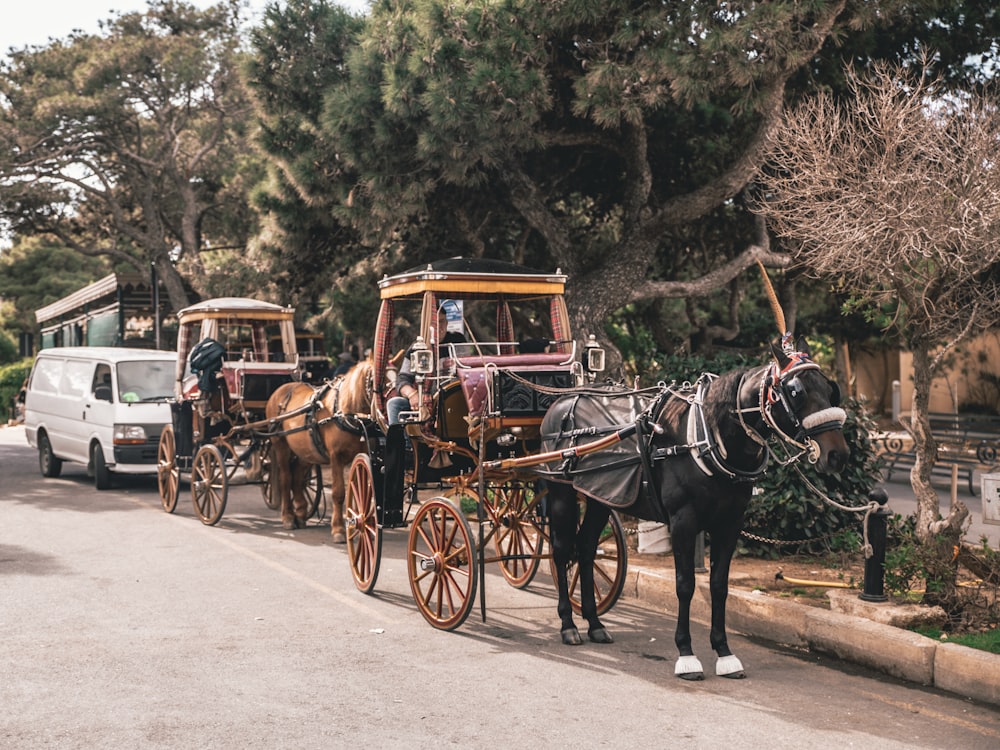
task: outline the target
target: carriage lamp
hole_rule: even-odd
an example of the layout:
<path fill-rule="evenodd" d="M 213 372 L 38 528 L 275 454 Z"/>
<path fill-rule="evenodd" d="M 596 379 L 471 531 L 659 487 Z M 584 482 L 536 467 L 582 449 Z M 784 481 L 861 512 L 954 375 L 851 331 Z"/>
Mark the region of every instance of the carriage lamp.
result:
<path fill-rule="evenodd" d="M 605 368 L 605 351 L 598 343 L 594 334 L 590 334 L 585 345 L 585 368 L 590 373 L 594 373 L 603 372 Z"/>
<path fill-rule="evenodd" d="M 412 348 L 410 359 L 410 364 L 412 372 L 416 375 L 430 375 L 433 371 L 433 353 L 427 346 L 422 336 L 418 336 Z"/>

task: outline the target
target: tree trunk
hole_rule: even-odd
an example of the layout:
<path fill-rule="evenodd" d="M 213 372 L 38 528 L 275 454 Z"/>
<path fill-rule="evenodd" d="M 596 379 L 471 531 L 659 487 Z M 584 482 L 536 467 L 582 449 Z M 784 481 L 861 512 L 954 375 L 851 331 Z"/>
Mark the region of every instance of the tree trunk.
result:
<path fill-rule="evenodd" d="M 957 501 L 950 507 L 947 515 L 939 520 L 941 513 L 939 496 L 931 483 L 931 472 L 937 459 L 937 446 L 931 431 L 929 421 L 929 400 L 932 375 L 930 352 L 921 343 L 913 347 L 913 367 L 914 387 L 911 412 L 911 430 L 915 445 L 916 460 L 911 473 L 911 483 L 917 500 L 916 531 L 918 538 L 927 544 L 938 534 L 946 535 L 957 543 L 962 534 L 962 526 L 969 512 L 964 503 Z"/>
<path fill-rule="evenodd" d="M 929 418 L 929 399 L 932 374 L 930 353 L 924 345 L 919 344 L 913 347 L 914 390 L 911 413 L 911 430 L 915 444 L 916 459 L 911 474 L 911 482 L 917 502 L 916 534 L 923 548 L 922 562 L 927 584 L 923 602 L 930 605 L 939 605 L 949 612 L 955 608 L 958 570 L 957 553 L 961 546 L 962 528 L 969 511 L 965 505 L 956 499 L 949 509 L 947 516 L 941 518 L 939 497 L 931 484 L 931 471 L 937 459 L 937 446 L 930 429 Z"/>
<path fill-rule="evenodd" d="M 166 258 L 155 259 L 154 264 L 158 275 L 163 284 L 169 300 L 171 309 L 176 313 L 193 302 L 189 297 L 181 276 L 173 264 Z"/>

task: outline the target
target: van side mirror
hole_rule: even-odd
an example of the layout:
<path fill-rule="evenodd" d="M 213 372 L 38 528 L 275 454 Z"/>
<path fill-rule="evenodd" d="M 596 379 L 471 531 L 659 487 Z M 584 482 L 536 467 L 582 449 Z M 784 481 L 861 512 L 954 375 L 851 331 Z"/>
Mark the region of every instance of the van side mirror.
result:
<path fill-rule="evenodd" d="M 109 402 L 113 402 L 113 396 L 111 387 L 107 385 L 98 385 L 94 390 L 94 396 L 96 400 L 101 400 Z"/>

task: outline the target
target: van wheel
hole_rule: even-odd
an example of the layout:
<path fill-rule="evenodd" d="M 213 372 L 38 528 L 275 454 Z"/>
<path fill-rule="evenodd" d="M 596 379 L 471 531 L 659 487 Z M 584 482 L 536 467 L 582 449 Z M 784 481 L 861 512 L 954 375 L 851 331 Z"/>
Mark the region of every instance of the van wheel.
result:
<path fill-rule="evenodd" d="M 106 490 L 111 488 L 111 473 L 108 468 L 104 456 L 103 451 L 99 443 L 95 443 L 92 447 L 91 454 L 91 462 L 96 490 Z"/>
<path fill-rule="evenodd" d="M 38 442 L 39 460 L 40 470 L 43 477 L 54 478 L 60 476 L 63 461 L 54 455 L 51 445 L 46 433 L 39 433 Z"/>

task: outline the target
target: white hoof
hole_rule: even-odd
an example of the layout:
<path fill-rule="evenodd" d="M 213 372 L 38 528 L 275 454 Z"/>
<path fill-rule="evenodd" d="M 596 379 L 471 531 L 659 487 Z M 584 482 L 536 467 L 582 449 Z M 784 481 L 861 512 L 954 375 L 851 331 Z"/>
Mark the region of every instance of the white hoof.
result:
<path fill-rule="evenodd" d="M 693 654 L 688 656 L 680 656 L 677 661 L 675 667 L 675 676 L 688 680 L 699 680 L 704 678 L 704 671 L 700 660 Z"/>
<path fill-rule="evenodd" d="M 745 674 L 743 666 L 739 659 L 734 654 L 729 656 L 719 657 L 716 666 L 716 675 L 731 678 L 744 678 Z"/>

